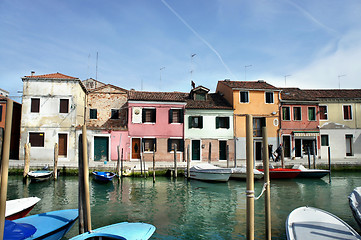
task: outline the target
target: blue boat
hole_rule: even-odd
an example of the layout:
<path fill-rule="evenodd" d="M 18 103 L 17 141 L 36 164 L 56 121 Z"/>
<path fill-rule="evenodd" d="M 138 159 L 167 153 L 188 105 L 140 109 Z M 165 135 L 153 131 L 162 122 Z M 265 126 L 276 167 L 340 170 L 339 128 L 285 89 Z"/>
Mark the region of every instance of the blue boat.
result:
<path fill-rule="evenodd" d="M 116 175 L 115 173 L 110 172 L 94 171 L 93 173 L 92 171 L 95 180 L 103 182 L 107 182 L 112 181 L 113 177 L 117 176 Z"/>
<path fill-rule="evenodd" d="M 92 238 L 97 239 L 102 239 L 100 238 L 109 239 L 133 240 L 147 240 L 152 236 L 156 229 L 153 225 L 145 223 L 135 223 L 121 222 L 96 229 L 71 238 L 70 240 L 84 240 Z"/>
<path fill-rule="evenodd" d="M 69 209 L 67 210 L 61 210 L 44 213 L 30 216 L 10 221 L 5 221 L 4 240 L 20 240 L 24 239 L 31 240 L 41 239 L 46 240 L 58 240 L 62 238 L 70 229 L 74 224 L 77 219 L 79 214 L 77 209 Z"/>

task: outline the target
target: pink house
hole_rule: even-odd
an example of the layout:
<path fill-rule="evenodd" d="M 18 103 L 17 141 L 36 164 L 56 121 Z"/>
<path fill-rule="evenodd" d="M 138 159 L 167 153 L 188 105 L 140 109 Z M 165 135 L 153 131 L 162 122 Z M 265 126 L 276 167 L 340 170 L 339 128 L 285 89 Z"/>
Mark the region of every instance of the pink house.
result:
<path fill-rule="evenodd" d="M 319 113 L 318 100 L 313 96 L 298 88 L 283 88 L 281 93 L 280 128 L 285 158 L 301 158 L 308 155 L 309 150 L 311 155 L 318 154 L 320 147 Z"/>
<path fill-rule="evenodd" d="M 154 153 L 156 161 L 172 161 L 174 158 L 174 146 L 177 145 L 176 152 L 178 161 L 184 161 L 184 110 L 186 103 L 186 99 L 189 94 L 177 92 L 147 92 L 130 90 L 128 96 L 128 132 L 130 145 L 129 156 L 129 160 L 138 160 L 143 156 L 144 161 L 152 161 Z"/>

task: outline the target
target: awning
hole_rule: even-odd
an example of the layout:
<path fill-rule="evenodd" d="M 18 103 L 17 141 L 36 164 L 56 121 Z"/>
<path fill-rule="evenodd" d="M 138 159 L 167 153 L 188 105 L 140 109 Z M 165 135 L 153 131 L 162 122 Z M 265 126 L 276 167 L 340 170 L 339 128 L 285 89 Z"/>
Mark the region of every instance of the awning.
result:
<path fill-rule="evenodd" d="M 315 137 L 319 136 L 319 131 L 293 131 L 294 136 L 297 137 Z"/>

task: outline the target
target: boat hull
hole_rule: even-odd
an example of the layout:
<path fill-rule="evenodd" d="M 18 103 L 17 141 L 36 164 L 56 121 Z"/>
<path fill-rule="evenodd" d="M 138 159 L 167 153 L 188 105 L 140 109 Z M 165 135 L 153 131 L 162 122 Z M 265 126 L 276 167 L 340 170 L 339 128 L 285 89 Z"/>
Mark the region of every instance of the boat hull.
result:
<path fill-rule="evenodd" d="M 32 171 L 28 173 L 28 177 L 34 182 L 39 182 L 49 180 L 53 174 L 53 171 L 42 170 L 38 170 L 36 171 Z"/>
<path fill-rule="evenodd" d="M 311 170 L 303 171 L 300 172 L 298 176 L 297 174 L 297 178 L 321 178 L 329 174 L 329 171 L 327 170 L 315 170 L 314 172 L 311 168 Z"/>
<path fill-rule="evenodd" d="M 95 180 L 101 182 L 108 182 L 112 181 L 113 177 L 117 174 L 110 172 L 104 172 L 97 171 L 93 172 L 94 181 Z"/>
<path fill-rule="evenodd" d="M 6 209 L 5 216 L 6 220 L 13 220 L 24 217 L 30 212 L 40 199 L 41 198 L 33 197 L 28 197 L 30 198 L 25 198 L 10 200 L 6 201 Z"/>
<path fill-rule="evenodd" d="M 351 209 L 353 216 L 357 223 L 360 229 L 361 229 L 361 187 L 358 187 L 354 189 L 348 197 L 349 201 L 349 205 Z"/>
<path fill-rule="evenodd" d="M 232 173 L 230 177 L 230 178 L 237 179 L 247 179 L 247 173 L 246 168 L 232 168 Z M 253 173 L 254 179 L 262 179 L 264 177 L 264 173 L 255 169 L 254 168 Z"/>
<path fill-rule="evenodd" d="M 288 240 L 303 239 L 316 239 L 320 240 L 327 239 L 361 239 L 361 236 L 345 222 L 336 216 L 330 213 L 320 209 L 309 207 L 301 207 L 292 211 L 289 215 L 286 221 L 286 234 Z"/>
<path fill-rule="evenodd" d="M 29 240 L 33 239 L 58 240 L 62 238 L 70 229 L 74 224 L 78 217 L 78 209 L 70 209 L 66 210 L 61 210 L 44 213 L 30 216 L 18 219 L 12 222 L 19 223 L 24 223 L 33 225 L 37 230 L 34 235 L 28 238 Z"/>
<path fill-rule="evenodd" d="M 270 179 L 291 179 L 296 177 L 300 174 L 301 170 L 295 169 L 277 168 L 273 169 L 269 169 L 269 173 Z M 259 171 L 264 171 L 263 169 L 259 169 Z"/>
<path fill-rule="evenodd" d="M 123 222 L 99 228 L 74 237 L 69 240 L 83 240 L 92 238 L 97 239 L 101 237 L 107 239 L 116 239 L 129 240 L 133 239 L 146 240 L 150 238 L 153 234 L 156 229 L 153 225 L 145 223 L 133 223 Z"/>
<path fill-rule="evenodd" d="M 208 172 L 194 171 L 190 171 L 190 178 L 193 179 L 205 181 L 212 181 L 223 182 L 227 182 L 229 179 L 231 175 L 231 172 L 227 173 L 213 172 Z"/>

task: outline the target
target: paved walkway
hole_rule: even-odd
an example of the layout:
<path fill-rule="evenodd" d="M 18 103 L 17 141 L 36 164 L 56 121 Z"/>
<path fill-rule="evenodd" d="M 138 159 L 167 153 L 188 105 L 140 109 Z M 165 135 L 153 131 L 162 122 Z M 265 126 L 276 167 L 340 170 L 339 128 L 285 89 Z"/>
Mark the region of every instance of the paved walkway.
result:
<path fill-rule="evenodd" d="M 343 168 L 344 167 L 350 167 L 361 166 L 361 159 L 352 158 L 334 159 L 331 158 L 331 165 L 337 167 Z M 116 169 L 117 161 L 111 161 L 109 162 L 89 162 L 89 168 L 92 169 L 105 170 L 109 170 Z M 301 164 L 308 168 L 308 158 L 304 158 L 302 159 L 297 159 L 293 160 L 287 159 L 284 162 L 285 167 L 291 167 L 294 165 L 299 165 Z M 30 161 L 30 169 L 38 169 L 42 168 L 47 165 L 51 168 L 53 167 L 53 161 Z M 58 169 L 64 168 L 74 169 L 78 169 L 78 162 L 62 161 L 58 161 Z M 134 169 L 135 171 L 140 170 L 140 165 L 139 161 L 124 161 L 123 165 L 125 169 Z M 174 169 L 174 162 L 156 162 L 156 169 Z M 24 165 L 24 160 L 9 160 L 9 168 L 22 169 Z M 328 168 L 328 159 L 316 159 L 316 167 L 324 168 Z M 177 167 L 180 169 L 185 169 L 188 163 L 184 162 L 177 162 Z M 223 167 L 227 166 L 227 161 L 221 161 L 213 164 Z M 237 166 L 246 165 L 246 160 L 237 160 Z M 272 161 L 269 163 L 275 167 L 280 167 L 282 162 L 274 162 Z M 153 162 L 146 162 L 146 169 L 153 169 Z M 262 161 L 256 161 L 256 167 L 262 167 Z M 233 160 L 229 165 L 231 167 L 235 166 Z M 313 158 L 311 158 L 311 168 L 313 168 Z M 201 162 L 191 162 L 191 166 Z"/>

